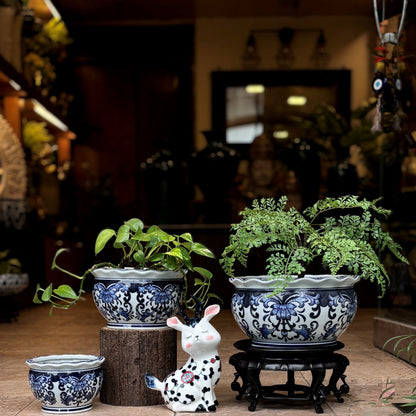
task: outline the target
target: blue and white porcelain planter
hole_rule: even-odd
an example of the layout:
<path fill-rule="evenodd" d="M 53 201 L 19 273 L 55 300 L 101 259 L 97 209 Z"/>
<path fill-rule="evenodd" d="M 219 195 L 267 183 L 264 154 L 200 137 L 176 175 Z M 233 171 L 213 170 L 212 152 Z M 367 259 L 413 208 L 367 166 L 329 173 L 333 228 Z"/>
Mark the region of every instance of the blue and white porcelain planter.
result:
<path fill-rule="evenodd" d="M 95 282 L 92 293 L 95 304 L 101 314 L 107 321 L 107 327 L 112 328 L 135 329 L 157 329 L 167 327 L 166 320 L 178 312 L 183 295 L 184 281 L 182 272 L 128 269 L 99 268 L 93 271 Z"/>
<path fill-rule="evenodd" d="M 25 273 L 7 273 L 5 274 L 0 274 L 0 296 L 11 296 L 16 295 L 26 289 L 29 285 L 29 275 Z"/>
<path fill-rule="evenodd" d="M 353 286 L 359 281 L 359 277 L 346 275 L 333 276 L 329 275 L 307 275 L 292 281 L 284 291 L 276 295 L 272 295 L 274 288 L 274 283 L 269 276 L 248 276 L 229 279 L 234 286 L 231 305 L 233 316 L 240 327 L 252 341 L 252 345 L 291 348 L 309 348 L 336 345 L 337 339 L 346 329 L 354 318 L 357 308 L 357 297 Z"/>
<path fill-rule="evenodd" d="M 29 374 L 29 381 L 31 389 L 36 399 L 40 400 L 42 407 L 42 411 L 46 413 L 53 413 L 64 414 L 85 412 L 91 409 L 93 400 L 98 394 L 102 386 L 103 376 L 102 364 L 105 359 L 101 356 L 77 354 L 73 355 L 53 355 L 38 357 L 31 359 L 27 359 L 26 364 L 30 367 Z"/>

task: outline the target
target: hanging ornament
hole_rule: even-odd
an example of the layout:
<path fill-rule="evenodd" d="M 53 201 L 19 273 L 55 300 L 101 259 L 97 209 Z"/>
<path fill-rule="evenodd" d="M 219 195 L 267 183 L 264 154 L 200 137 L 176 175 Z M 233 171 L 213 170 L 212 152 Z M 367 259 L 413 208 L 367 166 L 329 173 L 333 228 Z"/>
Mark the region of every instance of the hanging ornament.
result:
<path fill-rule="evenodd" d="M 372 85 L 373 90 L 377 99 L 377 105 L 372 128 L 372 132 L 400 132 L 402 129 L 402 122 L 404 117 L 404 113 L 401 106 L 401 97 L 402 87 L 401 74 L 404 70 L 406 66 L 404 61 L 405 57 L 403 49 L 399 46 L 399 42 L 405 19 L 407 4 L 407 0 L 404 0 L 400 22 L 398 28 L 397 33 L 388 32 L 388 21 L 384 17 L 385 13 L 383 0 L 382 22 L 379 21 L 379 15 L 377 5 L 377 0 L 374 0 L 374 6 L 375 18 L 379 39 L 379 43 L 375 49 L 374 74 Z"/>

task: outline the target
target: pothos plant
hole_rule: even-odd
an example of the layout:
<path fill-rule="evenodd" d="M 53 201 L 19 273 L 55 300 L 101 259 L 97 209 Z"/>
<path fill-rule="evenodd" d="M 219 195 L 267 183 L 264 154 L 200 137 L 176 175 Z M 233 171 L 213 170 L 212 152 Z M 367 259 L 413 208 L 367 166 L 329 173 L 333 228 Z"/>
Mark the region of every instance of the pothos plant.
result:
<path fill-rule="evenodd" d="M 398 358 L 405 359 L 411 364 L 415 364 L 416 350 L 416 335 L 412 334 L 405 334 L 392 337 L 385 342 L 382 348 L 384 351 L 389 344 L 393 344 L 391 352 Z M 416 416 L 416 387 L 413 387 L 410 395 L 402 397 L 408 401 L 404 403 L 396 404 L 402 412 L 414 416 Z M 395 397 L 396 387 L 394 382 L 389 379 L 388 378 L 385 387 L 379 396 L 379 398 L 383 403 L 387 403 Z"/>
<path fill-rule="evenodd" d="M 209 292 L 212 274 L 209 270 L 193 265 L 192 257 L 194 254 L 214 259 L 214 253 L 204 245 L 193 241 L 191 233 L 175 234 L 169 234 L 154 224 L 146 230 L 143 222 L 137 218 L 132 218 L 119 227 L 117 231 L 109 228 L 102 230 L 98 235 L 95 242 L 95 255 L 102 251 L 110 240 L 114 239 L 113 247 L 121 252 L 121 257 L 118 263 L 105 262 L 97 263 L 80 275 L 75 274 L 63 268 L 57 264 L 57 258 L 67 249 L 60 249 L 56 252 L 52 264 L 52 269 L 57 269 L 79 281 L 79 286 L 77 292 L 69 285 L 64 284 L 56 288 L 51 284 L 43 290 L 38 283 L 33 301 L 38 304 L 44 302 L 49 302 L 52 308 L 68 309 L 79 300 L 84 292 L 83 285 L 88 275 L 94 270 L 100 267 L 144 269 L 162 271 L 166 270 L 182 272 L 184 279 L 184 290 L 183 305 L 184 309 L 195 310 L 196 305 L 203 308 L 211 298 L 218 296 Z M 199 276 L 193 278 L 194 293 L 189 294 L 188 272 L 195 273 Z"/>
<path fill-rule="evenodd" d="M 381 289 L 381 296 L 384 295 L 389 278 L 379 256 L 385 249 L 389 249 L 400 261 L 408 262 L 401 252 L 401 248 L 383 228 L 378 217 L 387 217 L 391 211 L 377 205 L 378 200 L 370 201 L 354 196 L 346 196 L 338 198 L 327 198 L 320 200 L 300 213 L 294 207 L 286 208 L 287 197 L 283 196 L 277 201 L 271 197 L 253 201 L 252 207 L 247 207 L 240 213 L 242 217 L 241 221 L 232 225 L 229 244 L 223 251 L 220 263 L 227 275 L 234 277 L 236 265 L 240 264 L 246 269 L 250 253 L 262 248 L 266 250 L 264 271 L 275 283 L 275 293 L 283 291 L 294 278 L 303 276 L 312 264 L 318 261 L 321 269 L 335 275 L 339 272 L 348 273 L 377 282 Z"/>

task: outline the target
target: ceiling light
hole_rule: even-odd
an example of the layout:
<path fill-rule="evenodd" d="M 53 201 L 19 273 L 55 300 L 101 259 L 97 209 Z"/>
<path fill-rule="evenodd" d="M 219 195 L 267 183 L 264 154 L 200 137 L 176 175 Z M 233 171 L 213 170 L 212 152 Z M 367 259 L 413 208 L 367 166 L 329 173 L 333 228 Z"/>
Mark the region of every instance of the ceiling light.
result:
<path fill-rule="evenodd" d="M 289 132 L 286 130 L 277 130 L 273 132 L 273 137 L 277 139 L 287 139 L 289 136 Z"/>
<path fill-rule="evenodd" d="M 54 115 L 35 99 L 32 99 L 33 107 L 33 111 L 41 117 L 63 131 L 68 131 L 68 126 L 65 124 Z"/>
<path fill-rule="evenodd" d="M 53 17 L 57 19 L 57 20 L 61 20 L 61 16 L 60 14 L 54 5 L 51 0 L 44 0 L 44 2 L 47 7 L 51 13 Z"/>
<path fill-rule="evenodd" d="M 287 99 L 287 104 L 293 106 L 302 106 L 306 104 L 307 100 L 308 99 L 304 96 L 289 96 Z"/>
<path fill-rule="evenodd" d="M 244 66 L 248 68 L 252 68 L 258 65 L 260 58 L 257 51 L 256 42 L 254 35 L 251 32 L 250 34 L 247 41 L 246 48 L 245 50 L 242 58 Z"/>
<path fill-rule="evenodd" d="M 265 88 L 264 85 L 260 84 L 250 84 L 245 87 L 245 89 L 246 93 L 251 94 L 259 94 L 264 93 Z"/>
<path fill-rule="evenodd" d="M 326 39 L 323 30 L 318 28 L 309 28 L 295 29 L 288 27 L 284 27 L 279 29 L 261 29 L 257 30 L 253 29 L 249 32 L 242 58 L 243 66 L 249 69 L 257 66 L 260 62 L 260 58 L 257 47 L 257 41 L 255 37 L 270 34 L 277 35 L 277 39 L 280 45 L 276 56 L 277 64 L 280 69 L 290 69 L 293 65 L 295 58 L 293 50 L 293 40 L 295 33 L 300 32 L 308 34 L 311 32 L 317 32 L 318 36 L 316 44 L 310 58 L 314 61 L 315 66 L 320 67 L 327 67 L 330 57 L 327 51 Z"/>
<path fill-rule="evenodd" d="M 11 79 L 9 81 L 9 85 L 13 87 L 15 89 L 13 90 L 19 91 L 21 90 L 21 86 L 15 81 Z"/>
<path fill-rule="evenodd" d="M 316 45 L 315 49 L 312 55 L 311 56 L 312 61 L 314 61 L 316 66 L 321 68 L 327 66 L 330 58 L 326 48 L 326 40 L 322 30 L 320 32 Z"/>
<path fill-rule="evenodd" d="M 292 66 L 294 59 L 294 55 L 291 46 L 292 41 L 294 34 L 294 30 L 290 28 L 285 27 L 278 31 L 278 37 L 281 43 L 281 47 L 276 57 L 277 62 L 279 67 L 285 69 L 289 68 Z"/>

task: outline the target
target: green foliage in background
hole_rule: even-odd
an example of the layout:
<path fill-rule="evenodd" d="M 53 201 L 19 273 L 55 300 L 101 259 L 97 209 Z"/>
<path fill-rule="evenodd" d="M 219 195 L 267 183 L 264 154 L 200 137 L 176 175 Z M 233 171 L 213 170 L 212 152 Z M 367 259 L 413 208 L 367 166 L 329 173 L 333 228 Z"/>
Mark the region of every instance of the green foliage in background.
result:
<path fill-rule="evenodd" d="M 17 273 L 21 273 L 22 269 L 22 266 L 20 261 L 16 258 L 10 257 L 10 250 L 3 250 L 5 251 L 0 251 L 0 274 Z"/>

